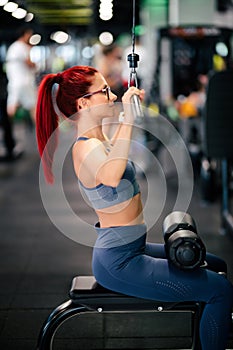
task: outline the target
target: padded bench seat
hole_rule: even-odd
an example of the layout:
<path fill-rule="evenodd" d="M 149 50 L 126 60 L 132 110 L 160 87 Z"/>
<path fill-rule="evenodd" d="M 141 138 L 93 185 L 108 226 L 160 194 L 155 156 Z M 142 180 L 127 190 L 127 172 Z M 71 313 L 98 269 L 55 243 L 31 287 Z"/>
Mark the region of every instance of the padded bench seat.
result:
<path fill-rule="evenodd" d="M 87 312 L 92 312 L 96 313 L 103 312 L 135 312 L 148 311 L 155 312 L 178 311 L 187 311 L 192 313 L 192 350 L 201 350 L 199 339 L 199 323 L 203 308 L 203 303 L 193 302 L 183 302 L 179 303 L 163 302 L 139 298 L 117 293 L 107 289 L 98 284 L 94 277 L 95 276 L 78 276 L 72 279 L 71 288 L 69 292 L 70 299 L 59 306 L 49 315 L 42 328 L 39 335 L 37 349 L 40 350 L 51 350 L 53 345 L 53 340 L 56 332 L 63 323 L 71 317 Z"/>

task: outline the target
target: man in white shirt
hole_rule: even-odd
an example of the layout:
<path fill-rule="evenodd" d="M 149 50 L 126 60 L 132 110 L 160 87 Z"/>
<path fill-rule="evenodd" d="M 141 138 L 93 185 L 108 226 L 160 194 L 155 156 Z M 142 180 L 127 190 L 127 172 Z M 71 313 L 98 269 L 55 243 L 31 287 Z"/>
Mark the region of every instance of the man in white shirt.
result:
<path fill-rule="evenodd" d="M 29 43 L 29 40 L 33 33 L 32 29 L 25 27 L 19 30 L 18 39 L 10 45 L 7 52 L 6 59 L 6 72 L 8 80 L 8 89 L 7 110 L 9 117 L 14 117 L 15 114 L 18 108 L 21 107 L 30 112 L 32 120 L 34 120 L 36 98 L 37 92 L 35 77 L 35 64 L 31 61 L 30 56 L 30 51 L 31 47 Z"/>

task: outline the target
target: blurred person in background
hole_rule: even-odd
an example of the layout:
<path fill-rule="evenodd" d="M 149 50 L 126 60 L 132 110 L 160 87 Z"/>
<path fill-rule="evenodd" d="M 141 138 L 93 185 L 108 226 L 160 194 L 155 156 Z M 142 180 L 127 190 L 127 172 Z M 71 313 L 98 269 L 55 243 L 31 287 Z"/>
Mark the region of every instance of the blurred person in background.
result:
<path fill-rule="evenodd" d="M 125 90 L 123 84 L 123 67 L 122 56 L 123 52 L 121 47 L 116 44 L 112 44 L 107 46 L 103 46 L 100 56 L 97 60 L 96 63 L 97 68 L 99 71 L 105 78 L 112 91 L 117 95 L 119 101 Z"/>
<path fill-rule="evenodd" d="M 100 51 L 95 60 L 95 66 L 98 70 L 105 78 L 108 84 L 112 91 L 117 97 L 117 101 L 120 102 L 121 98 L 125 91 L 123 79 L 123 63 L 122 58 L 123 50 L 118 44 L 114 43 L 110 45 L 101 46 Z M 107 117 L 104 122 L 104 132 L 110 136 L 114 134 L 116 130 L 117 119 L 115 119 L 115 123 L 109 123 Z"/>
<path fill-rule="evenodd" d="M 3 131 L 3 142 L 4 154 L 0 154 L 0 161 L 10 160 L 14 160 L 17 157 L 14 149 L 15 145 L 15 141 L 13 135 L 12 126 L 12 122 L 9 117 L 7 113 L 7 79 L 3 66 L 3 62 L 0 62 L 0 125 Z"/>
<path fill-rule="evenodd" d="M 35 115 L 35 105 L 37 96 L 36 77 L 36 68 L 35 63 L 31 62 L 30 55 L 31 46 L 29 42 L 30 38 L 33 34 L 33 30 L 26 26 L 22 26 L 24 27 L 20 27 L 17 33 L 17 40 L 10 45 L 7 52 L 6 59 L 6 72 L 8 80 L 8 87 L 7 110 L 9 116 L 13 118 L 17 112 L 20 107 L 25 110 L 25 114 L 30 113 L 31 120 L 34 125 Z"/>

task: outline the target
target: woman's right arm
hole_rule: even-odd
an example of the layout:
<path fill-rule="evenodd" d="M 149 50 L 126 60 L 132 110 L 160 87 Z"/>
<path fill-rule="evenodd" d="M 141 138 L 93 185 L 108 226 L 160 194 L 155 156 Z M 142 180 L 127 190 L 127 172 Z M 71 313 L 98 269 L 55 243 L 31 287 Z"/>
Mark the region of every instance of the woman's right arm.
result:
<path fill-rule="evenodd" d="M 79 151 L 78 153 L 82 155 L 78 163 L 82 164 L 82 169 L 92 175 L 92 177 L 96 184 L 102 183 L 107 186 L 116 187 L 119 183 L 125 170 L 128 159 L 134 119 L 131 108 L 130 101 L 133 94 L 137 94 L 142 96 L 145 93 L 134 87 L 130 87 L 124 95 L 122 99 L 123 107 L 125 116 L 124 121 L 120 124 L 109 152 L 107 154 L 102 142 L 96 139 L 91 139 L 80 145 Z M 74 155 L 74 161 L 75 159 L 75 153 Z"/>

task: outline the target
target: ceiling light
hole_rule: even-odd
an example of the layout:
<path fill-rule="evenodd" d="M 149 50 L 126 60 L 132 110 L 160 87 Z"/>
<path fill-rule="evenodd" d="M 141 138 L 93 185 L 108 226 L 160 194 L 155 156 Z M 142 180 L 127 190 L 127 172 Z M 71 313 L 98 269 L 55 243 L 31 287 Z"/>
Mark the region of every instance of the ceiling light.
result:
<path fill-rule="evenodd" d="M 101 14 L 112 13 L 113 11 L 112 7 L 101 7 L 100 5 L 99 13 Z"/>
<path fill-rule="evenodd" d="M 113 5 L 112 0 L 101 0 L 101 2 L 99 8 L 99 15 L 100 19 L 104 20 L 105 21 L 110 20 L 113 16 Z"/>
<path fill-rule="evenodd" d="M 110 20 L 113 16 L 113 14 L 111 13 L 107 13 L 109 14 L 100 14 L 100 19 L 101 19 L 105 21 L 106 21 Z"/>
<path fill-rule="evenodd" d="M 51 39 L 60 44 L 64 44 L 64 43 L 68 42 L 68 41 L 70 38 L 68 34 L 62 31 L 58 31 L 52 34 L 51 35 Z"/>
<path fill-rule="evenodd" d="M 18 4 L 17 4 L 13 2 L 8 2 L 4 5 L 3 9 L 8 12 L 13 12 L 18 8 Z"/>
<path fill-rule="evenodd" d="M 112 5 L 113 0 L 100 0 L 100 4 L 105 6 Z"/>
<path fill-rule="evenodd" d="M 99 40 L 101 44 L 105 45 L 109 45 L 113 43 L 113 35 L 109 32 L 102 32 L 99 36 Z"/>
<path fill-rule="evenodd" d="M 82 51 L 82 56 L 87 59 L 91 59 L 94 55 L 94 51 L 92 47 L 88 46 L 86 47 L 84 47 Z"/>
<path fill-rule="evenodd" d="M 21 8 L 17 8 L 13 13 L 12 11 L 12 16 L 18 19 L 22 19 L 26 17 L 27 13 L 27 12 L 26 10 Z"/>
<path fill-rule="evenodd" d="M 9 0 L 0 0 L 0 6 L 4 6 L 8 1 Z"/>
<path fill-rule="evenodd" d="M 226 57 L 228 54 L 228 49 L 227 45 L 223 42 L 219 42 L 217 43 L 215 48 L 218 55 L 224 57 Z"/>
<path fill-rule="evenodd" d="M 33 20 L 34 16 L 34 14 L 32 13 L 27 13 L 27 14 L 25 18 L 25 22 L 29 22 Z"/>
<path fill-rule="evenodd" d="M 29 43 L 32 45 L 36 45 L 40 43 L 41 39 L 41 35 L 39 34 L 33 34 L 30 38 Z"/>
<path fill-rule="evenodd" d="M 102 20 L 107 20 L 111 19 L 113 15 L 113 11 L 111 7 L 102 7 L 102 8 L 100 7 L 99 11 L 99 15 Z"/>
<path fill-rule="evenodd" d="M 101 3 L 100 6 L 100 10 L 107 8 L 108 9 L 112 9 L 113 8 L 113 4 L 112 3 L 104 4 L 106 3 Z"/>

